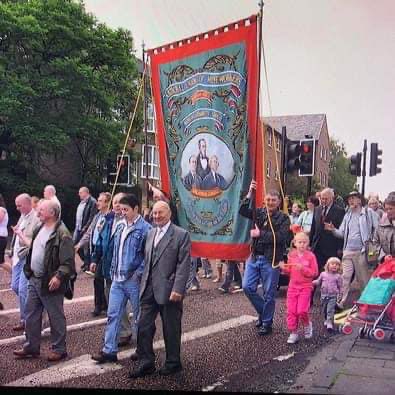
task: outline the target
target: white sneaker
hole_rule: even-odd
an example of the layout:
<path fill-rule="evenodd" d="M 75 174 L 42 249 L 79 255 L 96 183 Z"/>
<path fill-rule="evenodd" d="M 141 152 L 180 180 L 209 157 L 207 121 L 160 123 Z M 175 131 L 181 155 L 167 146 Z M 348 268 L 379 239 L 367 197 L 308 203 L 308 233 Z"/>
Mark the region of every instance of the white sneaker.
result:
<path fill-rule="evenodd" d="M 313 337 L 313 328 L 311 320 L 308 325 L 304 327 L 304 337 L 307 339 L 309 339 Z"/>
<path fill-rule="evenodd" d="M 288 338 L 287 341 L 288 344 L 295 344 L 299 339 L 299 337 L 297 333 L 291 333 Z"/>
<path fill-rule="evenodd" d="M 329 319 L 327 322 L 326 328 L 329 330 L 333 330 L 333 324 Z"/>
<path fill-rule="evenodd" d="M 327 327 L 328 323 L 328 320 L 325 320 L 324 323 L 324 327 Z"/>

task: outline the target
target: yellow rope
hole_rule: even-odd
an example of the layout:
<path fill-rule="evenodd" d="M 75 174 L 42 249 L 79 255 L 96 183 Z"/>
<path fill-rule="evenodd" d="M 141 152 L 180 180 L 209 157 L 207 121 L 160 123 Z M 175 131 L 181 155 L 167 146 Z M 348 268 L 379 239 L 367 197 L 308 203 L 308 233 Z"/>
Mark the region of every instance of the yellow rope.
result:
<path fill-rule="evenodd" d="M 146 65 L 144 65 L 143 75 L 142 76 L 140 84 L 139 90 L 134 109 L 130 124 L 128 130 L 123 147 L 120 161 L 117 165 L 117 171 L 114 183 L 111 194 L 110 207 L 112 202 L 114 194 L 116 189 L 122 163 L 124 157 L 131 130 L 133 125 L 141 95 L 142 95 L 142 89 L 144 84 L 146 72 Z"/>

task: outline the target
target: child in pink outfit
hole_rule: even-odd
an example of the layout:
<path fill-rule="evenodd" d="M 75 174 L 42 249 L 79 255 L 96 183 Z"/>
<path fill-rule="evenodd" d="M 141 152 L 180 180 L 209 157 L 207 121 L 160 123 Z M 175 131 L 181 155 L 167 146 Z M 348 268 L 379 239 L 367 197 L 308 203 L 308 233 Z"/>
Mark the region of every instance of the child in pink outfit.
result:
<path fill-rule="evenodd" d="M 293 243 L 295 247 L 288 255 L 288 264 L 281 262 L 280 265 L 283 273 L 291 275 L 287 293 L 287 326 L 290 333 L 287 343 L 293 344 L 297 342 L 299 337 L 297 332 L 299 322 L 303 325 L 305 338 L 311 338 L 313 334 L 312 323 L 309 317 L 310 304 L 313 287 L 312 280 L 318 276 L 318 266 L 316 258 L 312 252 L 308 250 L 309 242 L 309 237 L 303 232 L 298 232 L 294 237 Z"/>

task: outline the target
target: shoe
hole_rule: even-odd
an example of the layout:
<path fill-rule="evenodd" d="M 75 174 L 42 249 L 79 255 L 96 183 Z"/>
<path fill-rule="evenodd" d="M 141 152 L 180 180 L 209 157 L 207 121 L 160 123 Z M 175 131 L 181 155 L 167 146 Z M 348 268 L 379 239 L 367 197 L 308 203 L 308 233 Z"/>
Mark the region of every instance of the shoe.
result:
<path fill-rule="evenodd" d="M 203 275 L 198 276 L 203 279 L 207 277 L 206 274 L 201 274 Z"/>
<path fill-rule="evenodd" d="M 2 303 L 0 301 L 0 310 L 4 310 L 4 307 Z"/>
<path fill-rule="evenodd" d="M 223 280 L 219 278 L 215 278 L 213 281 L 213 283 L 217 283 Z"/>
<path fill-rule="evenodd" d="M 50 351 L 47 357 L 47 360 L 50 362 L 57 362 L 61 360 L 66 358 L 67 356 L 67 352 L 62 353 L 58 353 L 53 351 Z"/>
<path fill-rule="evenodd" d="M 120 338 L 118 343 L 118 347 L 123 347 L 129 345 L 130 345 L 130 344 L 132 337 L 133 336 L 128 336 L 126 337 Z"/>
<path fill-rule="evenodd" d="M 212 278 L 212 274 L 208 274 L 204 277 L 207 279 L 211 279 Z"/>
<path fill-rule="evenodd" d="M 135 352 L 131 354 L 129 358 L 131 361 L 138 361 L 139 359 L 137 352 Z"/>
<path fill-rule="evenodd" d="M 100 309 L 96 309 L 96 307 L 93 312 L 90 314 L 94 317 L 96 317 L 99 316 L 101 314 L 101 310 Z"/>
<path fill-rule="evenodd" d="M 219 287 L 218 290 L 222 293 L 224 294 L 229 293 L 229 290 L 222 287 Z"/>
<path fill-rule="evenodd" d="M 326 327 L 329 332 L 332 332 L 334 330 L 333 323 L 331 321 L 327 321 L 327 323 Z"/>
<path fill-rule="evenodd" d="M 91 276 L 95 276 L 95 273 L 94 273 L 89 270 L 85 270 L 85 274 L 87 274 Z"/>
<path fill-rule="evenodd" d="M 34 358 L 38 358 L 40 356 L 40 352 L 36 353 L 29 352 L 22 348 L 23 349 L 15 350 L 14 349 L 13 354 L 20 359 Z"/>
<path fill-rule="evenodd" d="M 271 333 L 272 333 L 272 326 L 268 325 L 261 324 L 263 325 L 259 328 L 258 333 L 258 334 L 262 336 L 267 335 Z"/>
<path fill-rule="evenodd" d="M 100 364 L 108 362 L 116 362 L 118 361 L 117 356 L 116 354 L 111 354 L 105 353 L 102 351 L 98 352 L 100 353 L 90 355 L 92 356 L 90 358 L 94 360 Z"/>
<path fill-rule="evenodd" d="M 262 323 L 261 319 L 258 319 L 255 323 L 255 327 L 258 328 L 260 328 L 261 327 L 263 323 Z"/>
<path fill-rule="evenodd" d="M 311 320 L 308 325 L 304 327 L 304 337 L 307 339 L 311 339 L 313 336 L 313 328 Z"/>
<path fill-rule="evenodd" d="M 133 378 L 132 379 L 143 377 L 152 374 L 156 371 L 155 366 L 149 366 L 147 367 L 140 367 L 136 369 L 132 370 L 130 370 L 129 374 L 129 378 Z"/>
<path fill-rule="evenodd" d="M 288 344 L 295 344 L 297 341 L 298 343 L 299 337 L 297 333 L 291 333 L 288 338 L 287 341 Z"/>
<path fill-rule="evenodd" d="M 192 291 L 196 291 L 200 289 L 200 287 L 196 285 L 193 286 L 189 289 Z"/>
<path fill-rule="evenodd" d="M 24 324 L 20 323 L 20 324 L 13 327 L 12 330 L 15 331 L 24 331 L 25 327 Z"/>
<path fill-rule="evenodd" d="M 241 286 L 239 285 L 234 285 L 233 289 L 236 290 L 241 289 Z"/>
<path fill-rule="evenodd" d="M 164 376 L 166 376 L 177 373 L 183 370 L 182 365 L 178 365 L 173 367 L 167 367 L 166 365 L 159 370 L 159 375 Z"/>

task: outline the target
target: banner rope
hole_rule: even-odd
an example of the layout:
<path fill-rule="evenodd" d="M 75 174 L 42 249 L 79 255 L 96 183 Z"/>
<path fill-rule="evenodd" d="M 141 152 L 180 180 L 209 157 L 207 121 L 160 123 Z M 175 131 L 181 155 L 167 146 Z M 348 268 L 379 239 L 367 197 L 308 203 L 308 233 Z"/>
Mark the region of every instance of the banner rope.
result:
<path fill-rule="evenodd" d="M 113 198 L 117 185 L 121 167 L 122 167 L 122 162 L 125 155 L 127 145 L 130 135 L 131 130 L 134 122 L 137 111 L 138 105 L 142 94 L 142 90 L 144 83 L 146 71 L 146 64 L 144 67 L 143 74 L 141 80 L 139 89 L 138 94 L 132 116 L 129 125 L 127 133 L 123 147 L 121 157 L 119 163 L 117 163 L 117 171 L 114 183 L 111 194 L 110 207 L 112 202 Z M 130 115 L 129 118 L 130 120 Z"/>

